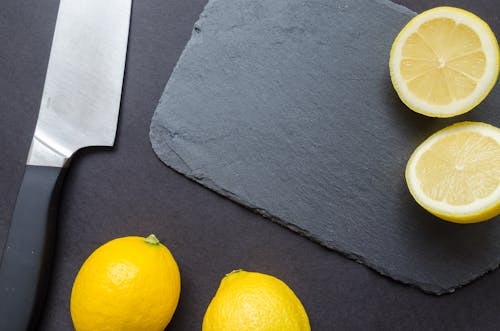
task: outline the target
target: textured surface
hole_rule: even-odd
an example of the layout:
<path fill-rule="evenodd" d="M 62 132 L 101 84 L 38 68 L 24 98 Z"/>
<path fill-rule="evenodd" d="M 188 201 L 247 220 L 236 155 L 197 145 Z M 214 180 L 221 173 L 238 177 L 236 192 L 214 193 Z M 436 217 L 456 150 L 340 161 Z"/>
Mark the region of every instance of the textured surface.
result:
<path fill-rule="evenodd" d="M 166 164 L 198 182 L 328 247 L 339 251 L 395 279 L 438 294 L 451 291 L 496 267 L 500 260 L 500 222 L 494 222 L 466 227 L 439 221 L 416 205 L 408 192 L 404 179 L 404 169 L 411 152 L 430 133 L 460 119 L 438 120 L 418 115 L 405 108 L 394 93 L 388 74 L 388 52 L 397 33 L 414 14 L 405 8 L 386 1 L 356 0 L 319 1 L 287 0 L 210 0 L 196 25 L 194 32 L 166 87 L 152 122 L 151 139 L 155 151 Z M 500 113 L 490 111 L 500 107 L 500 96 L 497 88 L 486 102 L 461 120 L 468 119 L 500 125 Z"/>
<path fill-rule="evenodd" d="M 200 330 L 204 313 L 224 274 L 238 268 L 272 274 L 282 279 L 293 289 L 304 305 L 311 321 L 312 330 L 424 330 L 498 330 L 500 317 L 497 310 L 500 290 L 500 271 L 493 272 L 450 295 L 437 297 L 379 276 L 373 271 L 269 221 L 178 174 L 160 162 L 151 148 L 148 134 L 152 115 L 167 81 L 190 36 L 193 26 L 205 4 L 205 0 L 146 0 L 134 1 L 123 99 L 115 148 L 91 149 L 81 152 L 71 164 L 65 181 L 59 215 L 56 254 L 50 289 L 40 331 L 72 331 L 69 307 L 71 287 L 80 266 L 93 250 L 103 243 L 120 236 L 156 234 L 169 248 L 180 265 L 182 288 L 179 305 L 168 331 L 187 331 Z M 0 170 L 0 251 L 5 240 L 38 112 L 57 9 L 58 0 L 1 0 L 0 5 L 0 147 L 2 154 Z M 500 34 L 500 20 L 497 0 L 459 0 L 446 3 L 473 10 L 490 23 L 496 33 Z M 399 0 L 417 12 L 443 3 L 437 0 Z"/>

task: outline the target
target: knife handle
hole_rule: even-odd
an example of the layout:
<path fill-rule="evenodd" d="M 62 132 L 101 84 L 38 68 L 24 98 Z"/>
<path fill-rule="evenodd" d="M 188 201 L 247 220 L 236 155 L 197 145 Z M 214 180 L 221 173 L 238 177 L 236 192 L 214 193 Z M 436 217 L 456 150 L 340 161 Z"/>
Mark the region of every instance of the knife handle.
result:
<path fill-rule="evenodd" d="M 61 186 L 64 168 L 27 165 L 18 196 L 3 253 L 0 268 L 0 331 L 17 331 L 34 330 L 43 309 L 43 303 L 47 290 L 50 274 L 50 266 L 52 258 L 55 239 L 57 202 Z"/>

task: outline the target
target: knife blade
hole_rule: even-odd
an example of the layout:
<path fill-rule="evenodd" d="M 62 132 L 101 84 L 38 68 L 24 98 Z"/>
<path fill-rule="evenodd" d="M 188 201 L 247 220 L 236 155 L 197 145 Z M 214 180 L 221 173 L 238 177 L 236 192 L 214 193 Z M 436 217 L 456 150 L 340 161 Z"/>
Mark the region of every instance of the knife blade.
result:
<path fill-rule="evenodd" d="M 87 146 L 113 146 L 115 138 L 123 84 L 132 0 L 61 0 L 60 2 L 37 123 L 28 156 L 25 171 L 17 198 L 0 266 L 0 330 L 19 331 L 35 328 L 42 309 L 48 283 L 55 238 L 57 202 L 65 170 L 75 152 Z"/>

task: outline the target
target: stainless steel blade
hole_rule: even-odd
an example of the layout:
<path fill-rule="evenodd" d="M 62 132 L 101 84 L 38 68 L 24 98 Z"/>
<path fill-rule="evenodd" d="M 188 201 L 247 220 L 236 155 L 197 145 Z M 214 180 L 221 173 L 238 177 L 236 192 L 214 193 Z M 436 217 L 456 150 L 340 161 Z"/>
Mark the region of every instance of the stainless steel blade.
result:
<path fill-rule="evenodd" d="M 111 146 L 114 142 L 120 104 L 127 46 L 131 6 L 132 0 L 61 0 L 52 45 L 37 125 L 28 158 L 28 165 L 55 166 L 63 166 L 66 162 L 78 149 L 89 146 Z"/>

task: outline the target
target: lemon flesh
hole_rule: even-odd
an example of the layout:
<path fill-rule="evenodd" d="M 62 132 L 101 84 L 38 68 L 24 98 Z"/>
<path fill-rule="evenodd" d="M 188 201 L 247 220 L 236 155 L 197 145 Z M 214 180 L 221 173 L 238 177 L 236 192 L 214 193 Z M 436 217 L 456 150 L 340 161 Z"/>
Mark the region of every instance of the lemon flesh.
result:
<path fill-rule="evenodd" d="M 74 282 L 71 297 L 70 307 L 72 320 L 76 331 L 163 331 L 171 319 L 177 306 L 180 293 L 180 275 L 178 267 L 169 250 L 152 235 L 146 238 L 132 236 L 115 239 L 101 246 L 92 253 L 82 266 Z"/>
<path fill-rule="evenodd" d="M 237 270 L 224 277 L 217 292 L 208 307 L 203 320 L 202 331 L 310 331 L 309 320 L 303 306 L 292 290 L 282 281 L 272 276 L 254 272 L 248 272 L 241 270 Z"/>
<path fill-rule="evenodd" d="M 417 148 L 408 162 L 406 170 L 406 180 L 411 193 L 419 204 L 433 214 L 445 220 L 460 223 L 470 223 L 483 221 L 492 218 L 500 213 L 500 129 L 488 124 L 477 122 L 463 122 L 451 126 L 439 131 L 430 137 Z"/>
<path fill-rule="evenodd" d="M 402 30 L 394 41 L 391 51 L 389 63 L 392 82 L 401 100 L 411 109 L 419 113 L 434 117 L 450 117 L 465 113 L 480 103 L 488 94 L 494 86 L 497 80 L 499 71 L 499 46 L 494 34 L 486 23 L 474 14 L 461 9 L 450 7 L 438 7 L 422 13 L 413 18 Z"/>

